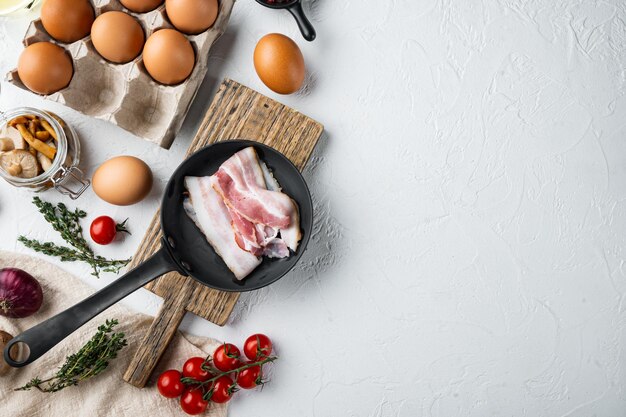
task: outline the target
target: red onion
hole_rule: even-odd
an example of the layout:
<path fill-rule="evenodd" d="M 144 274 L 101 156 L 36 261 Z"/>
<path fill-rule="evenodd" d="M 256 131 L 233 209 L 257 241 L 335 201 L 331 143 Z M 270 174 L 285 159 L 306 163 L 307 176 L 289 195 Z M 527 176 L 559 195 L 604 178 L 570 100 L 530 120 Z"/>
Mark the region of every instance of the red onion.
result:
<path fill-rule="evenodd" d="M 43 300 L 42 288 L 36 279 L 26 272 L 17 268 L 4 268 L 0 270 L 0 315 L 13 318 L 21 318 L 29 316 L 38 311 L 42 304 Z"/>

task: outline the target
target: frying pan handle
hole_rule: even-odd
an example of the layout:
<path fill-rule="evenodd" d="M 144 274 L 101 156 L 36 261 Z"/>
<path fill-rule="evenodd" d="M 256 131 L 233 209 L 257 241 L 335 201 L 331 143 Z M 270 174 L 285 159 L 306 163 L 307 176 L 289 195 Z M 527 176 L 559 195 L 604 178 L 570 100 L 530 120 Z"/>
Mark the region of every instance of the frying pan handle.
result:
<path fill-rule="evenodd" d="M 160 249 L 147 260 L 112 283 L 79 303 L 27 330 L 9 341 L 4 350 L 4 359 L 11 367 L 22 367 L 36 360 L 81 326 L 120 300 L 157 277 L 167 272 L 175 270 L 181 274 L 186 275 L 175 262 L 164 244 Z M 27 345 L 28 358 L 10 358 L 11 347 L 20 342 Z"/>
<path fill-rule="evenodd" d="M 296 2 L 291 6 L 288 7 L 288 11 L 293 15 L 304 38 L 308 41 L 313 41 L 316 37 L 316 32 L 314 28 L 304 13 L 302 6 L 300 2 Z"/>

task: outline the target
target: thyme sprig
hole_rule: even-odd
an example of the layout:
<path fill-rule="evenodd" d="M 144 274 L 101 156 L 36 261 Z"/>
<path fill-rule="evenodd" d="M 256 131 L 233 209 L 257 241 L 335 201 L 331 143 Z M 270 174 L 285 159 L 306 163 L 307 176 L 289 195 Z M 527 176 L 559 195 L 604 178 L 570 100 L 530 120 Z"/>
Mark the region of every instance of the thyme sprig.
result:
<path fill-rule="evenodd" d="M 59 369 L 54 376 L 43 380 L 36 377 L 23 386 L 15 389 L 15 391 L 23 391 L 35 388 L 42 392 L 56 392 L 70 386 L 74 386 L 85 380 L 96 376 L 104 371 L 108 366 L 110 361 L 116 357 L 118 351 L 128 344 L 123 333 L 112 333 L 113 327 L 117 325 L 118 321 L 114 319 L 112 320 L 106 320 L 105 324 L 99 326 L 96 334 L 76 353 L 67 357 L 65 362 Z"/>
<path fill-rule="evenodd" d="M 33 202 L 45 219 L 61 236 L 71 247 L 58 245 L 52 242 L 43 242 L 20 235 L 17 240 L 27 247 L 50 256 L 59 257 L 62 262 L 81 261 L 90 265 L 93 270 L 92 275 L 99 277 L 100 272 L 117 272 L 129 263 L 131 259 L 117 260 L 110 260 L 95 254 L 83 236 L 83 231 L 79 221 L 86 217 L 87 213 L 79 209 L 69 210 L 63 203 L 59 203 L 55 206 L 51 203 L 42 200 L 38 197 L 34 197 Z M 126 220 L 120 226 L 125 227 Z"/>

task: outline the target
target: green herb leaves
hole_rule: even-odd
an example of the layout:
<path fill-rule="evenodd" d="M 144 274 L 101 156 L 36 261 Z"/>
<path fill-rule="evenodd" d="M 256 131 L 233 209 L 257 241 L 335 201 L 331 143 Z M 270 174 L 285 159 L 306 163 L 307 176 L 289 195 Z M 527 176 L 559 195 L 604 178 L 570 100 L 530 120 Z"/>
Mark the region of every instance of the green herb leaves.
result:
<path fill-rule="evenodd" d="M 87 213 L 78 209 L 71 211 L 62 203 L 58 203 L 56 207 L 51 203 L 43 201 L 38 197 L 34 197 L 33 202 L 45 219 L 61 236 L 71 247 L 61 246 L 51 242 L 42 242 L 20 235 L 17 240 L 27 247 L 50 256 L 58 257 L 63 261 L 80 261 L 90 264 L 93 270 L 92 275 L 99 277 L 100 272 L 117 272 L 130 262 L 130 258 L 123 260 L 110 260 L 94 254 L 83 236 L 80 220 L 86 217 Z"/>
<path fill-rule="evenodd" d="M 15 391 L 29 390 L 35 388 L 43 392 L 54 392 L 59 391 L 69 386 L 77 385 L 82 381 L 95 376 L 102 372 L 107 368 L 109 361 L 117 356 L 117 352 L 127 344 L 124 333 L 112 333 L 113 327 L 118 324 L 118 320 L 107 320 L 105 324 L 98 327 L 97 333 L 76 353 L 66 358 L 65 362 L 53 377 L 43 380 L 37 377 L 33 379 L 23 386 L 15 389 Z"/>

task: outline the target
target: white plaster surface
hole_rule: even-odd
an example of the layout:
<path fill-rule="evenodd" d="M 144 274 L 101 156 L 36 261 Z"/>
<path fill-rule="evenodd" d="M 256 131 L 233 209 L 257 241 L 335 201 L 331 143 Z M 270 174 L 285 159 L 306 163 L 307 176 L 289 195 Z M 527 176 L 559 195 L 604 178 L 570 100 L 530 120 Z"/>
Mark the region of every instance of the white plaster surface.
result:
<path fill-rule="evenodd" d="M 132 208 L 110 207 L 89 191 L 76 204 L 89 210 L 90 218 L 103 214 L 129 219 L 133 236 L 98 251 L 107 256 L 129 256 L 135 251 L 170 173 L 178 165 L 219 80 L 228 75 L 325 123 L 326 133 L 306 172 L 316 205 L 315 235 L 300 265 L 281 281 L 263 290 L 243 295 L 228 325 L 223 329 L 192 316 L 182 326 L 192 332 L 240 343 L 251 332 L 265 332 L 273 338 L 280 357 L 263 392 L 239 392 L 230 409 L 231 416 L 406 417 L 505 416 L 626 417 L 626 64 L 626 5 L 623 1 L 503 0 L 387 0 L 321 0 L 304 2 L 319 35 L 314 43 L 303 42 L 289 14 L 271 12 L 248 0 L 237 2 L 230 27 L 210 56 L 209 74 L 171 151 L 147 144 L 116 127 L 46 101 L 3 83 L 0 109 L 28 105 L 55 110 L 79 130 L 84 148 L 84 167 L 89 174 L 106 158 L 122 154 L 141 156 L 152 168 L 157 180 L 151 196 Z M 252 54 L 256 39 L 273 30 L 290 35 L 302 48 L 309 72 L 307 89 L 296 95 L 281 98 L 264 87 L 253 71 Z M 31 253 L 15 241 L 20 232 L 42 239 L 57 239 L 30 203 L 31 193 L 0 184 L 0 249 Z M 14 68 L 29 17 L 0 20 L 0 73 Z M 144 312 L 155 313 L 161 300 L 141 289 L 124 302 Z M 82 265 L 61 264 L 98 289 L 116 278 L 110 274 L 95 280 Z M 46 192 L 45 199 L 61 200 L 55 192 Z"/>

